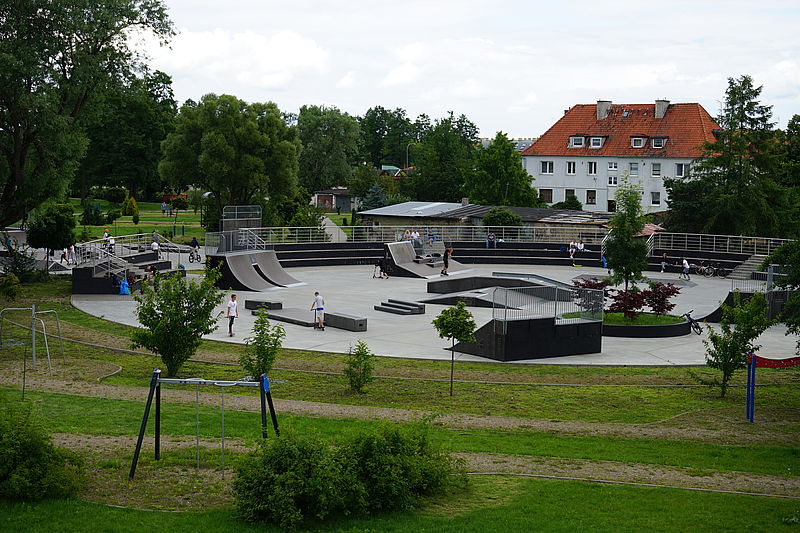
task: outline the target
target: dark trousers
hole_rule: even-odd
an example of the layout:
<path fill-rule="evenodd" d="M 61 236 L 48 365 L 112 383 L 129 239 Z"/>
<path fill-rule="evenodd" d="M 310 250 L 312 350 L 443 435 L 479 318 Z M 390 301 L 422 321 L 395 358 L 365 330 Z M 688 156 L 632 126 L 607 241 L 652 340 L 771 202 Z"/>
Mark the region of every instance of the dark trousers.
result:
<path fill-rule="evenodd" d="M 236 316 L 230 316 L 229 319 L 229 333 L 232 333 L 232 327 L 234 323 L 235 317 Z"/>

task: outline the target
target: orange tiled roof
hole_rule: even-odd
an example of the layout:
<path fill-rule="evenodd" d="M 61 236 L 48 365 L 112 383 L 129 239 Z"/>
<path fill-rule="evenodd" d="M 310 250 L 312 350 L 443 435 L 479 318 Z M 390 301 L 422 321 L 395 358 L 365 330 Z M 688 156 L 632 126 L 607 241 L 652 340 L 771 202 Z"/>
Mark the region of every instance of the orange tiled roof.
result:
<path fill-rule="evenodd" d="M 611 104 L 607 118 L 598 120 L 596 116 L 596 104 L 580 104 L 574 106 L 532 145 L 523 151 L 521 155 L 645 157 L 658 157 L 695 158 L 701 155 L 700 147 L 704 141 L 714 142 L 713 130 L 719 127 L 705 109 L 698 103 L 671 103 L 662 119 L 655 118 L 655 104 Z M 585 140 L 584 147 L 569 148 L 570 137 L 575 135 L 606 136 L 602 148 L 589 148 L 589 138 Z M 645 147 L 633 148 L 630 141 L 633 136 L 647 136 Z M 649 140 L 654 137 L 666 137 L 664 148 L 652 148 Z"/>

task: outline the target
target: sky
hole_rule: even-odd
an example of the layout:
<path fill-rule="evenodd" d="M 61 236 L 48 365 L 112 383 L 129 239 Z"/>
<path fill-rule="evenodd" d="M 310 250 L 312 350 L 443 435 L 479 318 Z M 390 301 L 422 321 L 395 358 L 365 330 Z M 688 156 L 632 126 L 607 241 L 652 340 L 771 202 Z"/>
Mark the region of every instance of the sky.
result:
<path fill-rule="evenodd" d="M 302 105 L 334 106 L 352 115 L 362 115 L 369 107 L 404 108 L 412 119 L 423 112 L 435 120 L 450 111 L 465 115 L 477 125 L 483 137 L 493 137 L 497 131 L 521 138 L 541 136 L 571 105 L 607 100 L 617 103 L 649 103 L 661 98 L 674 102 L 699 102 L 711 115 L 718 115 L 729 78 L 747 74 L 763 87 L 762 103 L 773 106 L 773 119 L 781 129 L 800 108 L 800 4 L 797 0 L 594 1 L 412 0 L 285 1 L 258 0 L 164 0 L 178 33 L 167 48 L 147 39 L 141 45 L 150 57 L 150 66 L 172 75 L 175 97 L 181 102 L 211 93 L 232 94 L 248 102 L 273 100 L 282 111 L 297 112 Z"/>

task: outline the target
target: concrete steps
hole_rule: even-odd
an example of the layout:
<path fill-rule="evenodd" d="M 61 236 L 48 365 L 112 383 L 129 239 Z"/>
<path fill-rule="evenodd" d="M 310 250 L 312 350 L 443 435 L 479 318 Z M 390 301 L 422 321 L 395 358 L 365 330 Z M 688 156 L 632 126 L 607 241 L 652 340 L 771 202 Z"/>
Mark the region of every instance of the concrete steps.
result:
<path fill-rule="evenodd" d="M 761 265 L 767 256 L 754 254 L 749 258 L 735 268 L 728 276 L 729 279 L 742 280 L 752 279 L 752 273 L 759 271 Z"/>

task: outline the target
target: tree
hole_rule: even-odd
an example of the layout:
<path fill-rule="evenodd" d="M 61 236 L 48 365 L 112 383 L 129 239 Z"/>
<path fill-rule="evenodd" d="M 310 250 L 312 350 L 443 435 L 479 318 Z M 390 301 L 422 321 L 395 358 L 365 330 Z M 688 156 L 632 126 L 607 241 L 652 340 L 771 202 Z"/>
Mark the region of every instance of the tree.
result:
<path fill-rule="evenodd" d="M 360 128 L 356 119 L 334 107 L 314 106 L 302 106 L 298 118 L 298 129 L 303 148 L 299 160 L 299 183 L 310 191 L 314 191 L 331 187 L 335 185 L 344 185 L 352 174 L 359 148 Z"/>
<path fill-rule="evenodd" d="M 174 99 L 171 85 L 172 81 L 168 75 L 159 71 L 152 73 L 145 71 L 141 77 L 134 76 L 100 92 L 92 109 L 85 114 L 82 121 L 87 132 L 89 142 L 86 156 L 80 164 L 73 187 L 74 193 L 85 199 L 90 186 L 113 186 L 124 185 L 131 196 L 152 199 L 157 191 L 163 190 L 163 184 L 158 172 L 158 164 L 162 156 L 161 143 L 172 130 L 177 112 L 177 103 Z"/>
<path fill-rule="evenodd" d="M 531 186 L 531 177 L 523 167 L 520 154 L 516 151 L 514 142 L 510 140 L 503 132 L 498 132 L 493 141 L 486 147 L 477 150 L 475 161 L 475 171 L 466 174 L 464 188 L 465 192 L 473 203 L 485 205 L 505 205 L 527 207 L 546 207 L 545 203 L 541 201 L 537 192 Z"/>
<path fill-rule="evenodd" d="M 761 346 L 753 343 L 772 323 L 767 317 L 767 302 L 763 294 L 757 292 L 745 304 L 741 303 L 741 293 L 734 292 L 734 306 L 721 304 L 723 315 L 720 325 L 721 331 L 717 332 L 710 328 L 708 332 L 709 338 L 703 342 L 707 349 L 706 358 L 707 366 L 722 371 L 722 380 L 713 384 L 720 387 L 720 396 L 725 397 L 729 381 L 735 371 L 746 367 L 748 354 L 756 352 Z"/>
<path fill-rule="evenodd" d="M 387 196 L 382 186 L 377 183 L 371 187 L 364 198 L 361 204 L 361 208 L 364 210 L 376 209 L 387 205 Z"/>
<path fill-rule="evenodd" d="M 611 231 L 606 241 L 606 248 L 605 252 L 608 259 L 608 264 L 612 271 L 611 281 L 615 284 L 624 283 L 624 291 L 628 290 L 630 284 L 642 279 L 642 272 L 647 266 L 647 242 L 638 236 L 644 227 L 644 215 L 641 203 L 641 186 L 631 183 L 625 175 L 618 187 L 615 195 L 617 210 L 610 222 Z"/>
<path fill-rule="evenodd" d="M 347 184 L 349 193 L 352 198 L 359 198 L 363 199 L 372 186 L 378 182 L 378 170 L 369 163 L 362 163 L 357 166 L 353 174 L 348 180 Z"/>
<path fill-rule="evenodd" d="M 795 240 L 782 245 L 773 252 L 764 262 L 764 268 L 771 264 L 778 264 L 784 276 L 778 278 L 776 285 L 785 290 L 793 291 L 786 304 L 780 318 L 787 326 L 786 334 L 800 335 L 800 241 Z M 796 352 L 800 357 L 800 338 L 796 345 Z"/>
<path fill-rule="evenodd" d="M 188 185 L 194 185 L 212 193 L 213 209 L 220 213 L 224 205 L 243 205 L 265 202 L 278 206 L 293 199 L 297 186 L 298 158 L 301 147 L 296 127 L 287 125 L 281 112 L 274 103 L 247 103 L 232 96 L 207 94 L 197 103 L 188 100 L 180 109 L 175 129 L 163 143 L 164 157 L 159 165 L 159 173 L 177 189 L 182 190 Z M 215 227 L 217 217 L 208 217 L 210 226 Z"/>
<path fill-rule="evenodd" d="M 523 224 L 522 218 L 516 213 L 504 207 L 497 206 L 492 208 L 483 216 L 482 221 L 484 226 L 522 226 Z"/>
<path fill-rule="evenodd" d="M 729 234 L 778 236 L 797 229 L 786 222 L 797 219 L 791 215 L 793 208 L 784 190 L 774 178 L 780 173 L 778 155 L 780 151 L 773 129 L 771 106 L 761 104 L 759 98 L 763 87 L 755 87 L 750 76 L 744 75 L 737 78 L 729 78 L 723 107 L 717 121 L 721 128 L 714 142 L 705 142 L 702 148 L 702 156 L 687 177 L 664 180 L 669 193 L 670 230 L 677 231 Z"/>
<path fill-rule="evenodd" d="M 58 204 L 50 203 L 38 209 L 31 218 L 27 236 L 28 244 L 35 248 L 53 249 L 53 250 L 66 248 L 75 243 L 74 232 L 76 223 L 73 213 L 73 208 L 71 204 Z M 49 253 L 45 265 L 45 270 L 49 269 Z"/>
<path fill-rule="evenodd" d="M 30 210 L 48 199 L 62 197 L 86 149 L 87 141 L 79 120 L 97 92 L 141 66 L 140 57 L 129 46 L 137 31 L 151 31 L 163 42 L 174 33 L 163 0 L 27 0 L 6 2 L 0 8 L 0 169 L 0 228 L 21 219 Z"/>
<path fill-rule="evenodd" d="M 418 139 L 415 128 L 406 115 L 406 111 L 400 108 L 389 110 L 378 105 L 367 110 L 363 117 L 359 117 L 361 135 L 362 159 L 378 169 L 383 165 L 391 165 L 403 168 L 406 163 L 409 145 Z"/>
<path fill-rule="evenodd" d="M 222 300 L 222 293 L 213 285 L 220 277 L 219 269 L 208 269 L 201 282 L 189 281 L 180 275 L 171 275 L 163 280 L 158 280 L 157 287 L 143 286 L 142 295 L 134 297 L 137 302 L 136 315 L 144 329 L 138 329 L 132 333 L 131 338 L 134 347 L 143 347 L 159 355 L 167 368 L 167 376 L 175 376 L 183 364 L 192 357 L 200 345 L 202 336 L 215 330 L 220 313 L 214 314 L 214 310 Z"/>
<path fill-rule="evenodd" d="M 352 346 L 346 358 L 344 374 L 348 381 L 351 389 L 356 392 L 362 393 L 365 386 L 374 380 L 373 373 L 375 356 L 364 342 L 359 340 L 353 348 Z"/>
<path fill-rule="evenodd" d="M 459 301 L 456 306 L 444 309 L 432 322 L 439 334 L 440 338 L 449 338 L 451 341 L 451 362 L 450 385 L 450 395 L 453 396 L 454 353 L 455 341 L 464 342 L 472 342 L 475 340 L 473 335 L 476 329 L 476 324 L 471 313 L 466 308 L 464 301 Z"/>
<path fill-rule="evenodd" d="M 263 374 L 269 374 L 276 358 L 282 347 L 282 342 L 286 335 L 285 330 L 280 324 L 270 325 L 267 309 L 257 309 L 256 318 L 253 328 L 253 335 L 245 339 L 245 351 L 240 355 L 239 362 L 249 375 L 257 379 Z"/>
<path fill-rule="evenodd" d="M 464 192 L 463 187 L 466 177 L 474 172 L 474 156 L 476 149 L 478 130 L 476 126 L 463 115 L 456 117 L 451 111 L 447 117 L 436 121 L 435 125 L 426 132 L 415 148 L 418 171 L 412 180 L 414 192 L 412 196 L 421 201 L 432 201 L 453 202 L 460 201 Z"/>

